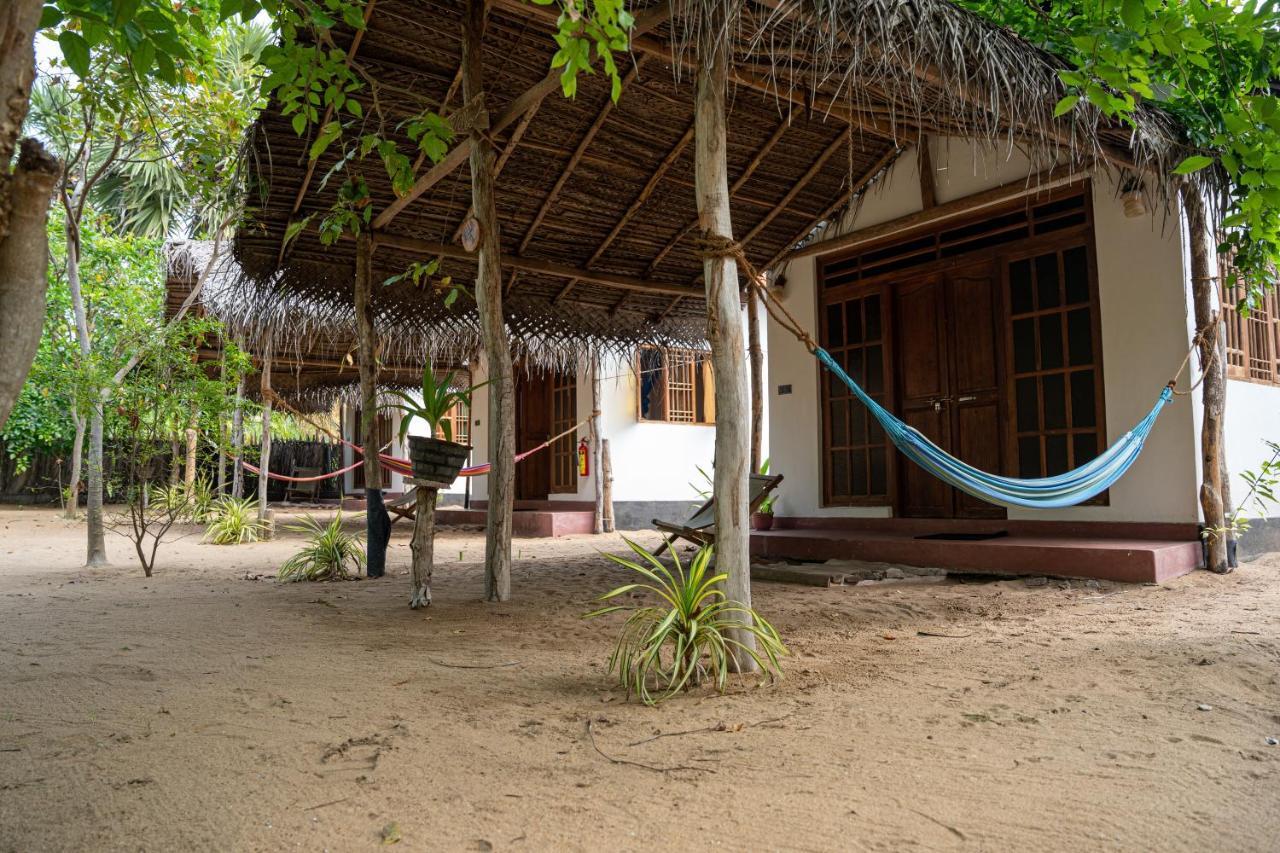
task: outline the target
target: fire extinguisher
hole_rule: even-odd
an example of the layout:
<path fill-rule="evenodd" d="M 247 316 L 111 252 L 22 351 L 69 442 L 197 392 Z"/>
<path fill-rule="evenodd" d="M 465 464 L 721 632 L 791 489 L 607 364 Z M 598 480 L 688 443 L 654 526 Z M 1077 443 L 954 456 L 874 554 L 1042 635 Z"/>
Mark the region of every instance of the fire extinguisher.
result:
<path fill-rule="evenodd" d="M 580 477 L 585 477 L 589 476 L 589 447 L 586 439 L 582 439 L 577 449 L 577 453 L 578 473 Z"/>

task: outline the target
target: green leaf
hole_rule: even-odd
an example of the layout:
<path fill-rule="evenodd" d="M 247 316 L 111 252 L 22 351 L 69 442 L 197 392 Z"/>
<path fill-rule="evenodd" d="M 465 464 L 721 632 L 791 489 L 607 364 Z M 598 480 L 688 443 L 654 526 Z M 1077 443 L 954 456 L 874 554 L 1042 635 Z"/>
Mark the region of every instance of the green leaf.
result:
<path fill-rule="evenodd" d="M 1078 95 L 1068 95 L 1060 100 L 1055 107 L 1053 114 L 1055 118 L 1062 116 L 1073 110 L 1080 99 Z"/>
<path fill-rule="evenodd" d="M 1147 20 L 1146 11 L 1142 0 L 1123 0 L 1121 7 L 1121 18 L 1127 27 L 1137 32 L 1143 31 Z"/>
<path fill-rule="evenodd" d="M 42 11 L 42 15 L 38 26 L 41 29 L 48 29 L 56 26 L 62 22 L 64 18 L 62 11 L 53 5 L 45 5 Z"/>
<path fill-rule="evenodd" d="M 1210 157 L 1197 155 L 1193 155 L 1185 159 L 1173 170 L 1175 174 L 1182 175 L 1190 174 L 1201 170 L 1213 164 L 1215 160 Z"/>
<path fill-rule="evenodd" d="M 296 134 L 300 136 L 303 134 L 306 128 L 307 122 L 306 113 L 300 112 L 295 114 L 292 120 L 292 126 Z"/>
<path fill-rule="evenodd" d="M 342 127 L 338 121 L 331 121 L 323 126 L 317 135 L 309 151 L 309 159 L 314 160 L 320 156 L 341 133 Z"/>
<path fill-rule="evenodd" d="M 73 72 L 83 79 L 88 77 L 90 65 L 90 48 L 85 39 L 78 33 L 65 29 L 58 37 L 58 42 L 66 62 Z"/>

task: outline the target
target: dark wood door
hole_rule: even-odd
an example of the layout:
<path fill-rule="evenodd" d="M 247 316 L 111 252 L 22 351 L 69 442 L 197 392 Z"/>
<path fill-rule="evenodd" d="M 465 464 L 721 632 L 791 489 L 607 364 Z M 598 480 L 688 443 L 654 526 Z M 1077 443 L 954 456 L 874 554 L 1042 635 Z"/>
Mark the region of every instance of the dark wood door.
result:
<path fill-rule="evenodd" d="M 997 327 L 999 289 L 993 265 L 985 262 L 936 273 L 895 287 L 896 343 L 900 417 L 950 453 L 985 471 L 1001 472 L 1000 410 L 1003 384 Z M 1004 518 L 1005 509 L 960 493 L 913 463 L 901 459 L 899 466 L 898 513 L 905 517 L 946 518 Z"/>
<path fill-rule="evenodd" d="M 543 372 L 528 373 L 520 368 L 516 370 L 516 449 L 517 455 L 533 449 L 550 439 L 552 420 L 551 397 L 551 376 Z M 516 465 L 516 500 L 546 500 L 550 492 L 550 455 L 546 450 L 532 455 Z"/>

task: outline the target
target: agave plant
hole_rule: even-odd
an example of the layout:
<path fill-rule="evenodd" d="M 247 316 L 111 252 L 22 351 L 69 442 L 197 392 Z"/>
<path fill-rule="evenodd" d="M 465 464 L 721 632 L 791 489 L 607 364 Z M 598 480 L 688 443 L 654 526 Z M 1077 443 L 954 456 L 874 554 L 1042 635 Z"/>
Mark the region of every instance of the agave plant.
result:
<path fill-rule="evenodd" d="M 242 544 L 257 541 L 265 532 L 266 524 L 258 518 L 258 505 L 256 500 L 246 498 L 242 499 L 227 496 L 217 500 L 210 511 L 208 519 L 209 523 L 204 538 L 205 542 L 221 545 Z"/>
<path fill-rule="evenodd" d="M 429 360 L 424 367 L 419 400 L 404 391 L 394 390 L 389 393 L 399 398 L 400 402 L 392 403 L 388 407 L 401 411 L 404 416 L 401 422 L 399 440 L 403 443 L 414 418 L 420 418 L 426 422 L 432 435 L 441 433 L 445 441 L 452 441 L 452 421 L 449 415 L 457 404 L 470 408 L 473 392 L 487 384 L 487 381 L 462 389 L 456 388 L 456 372 L 451 372 L 438 382 L 432 365 Z"/>
<path fill-rule="evenodd" d="M 712 546 L 703 546 L 685 567 L 673 550 L 673 570 L 635 542 L 623 538 L 641 562 L 606 554 L 611 560 L 641 575 L 643 580 L 618 587 L 601 596 L 600 601 L 610 601 L 637 590 L 651 593 L 660 603 L 635 607 L 612 604 L 584 615 L 588 619 L 619 611 L 631 610 L 609 661 L 609 671 L 616 674 L 629 699 L 633 694 L 650 706 L 682 690 L 710 682 L 723 691 L 733 658 L 753 660 L 761 670 L 773 676 L 781 676 L 780 658 L 788 653 L 776 629 L 753 609 L 726 598 L 719 586 L 728 575 L 711 573 Z M 733 637 L 733 629 L 747 632 L 755 638 L 754 650 Z"/>
<path fill-rule="evenodd" d="M 344 532 L 342 528 L 343 514 L 339 511 L 328 524 L 323 524 L 311 515 L 305 515 L 299 523 L 284 525 L 285 529 L 305 534 L 307 538 L 304 548 L 283 564 L 278 573 L 279 580 L 290 581 L 319 581 L 342 580 L 349 579 L 348 565 L 358 574 L 365 564 L 365 557 L 362 535 Z"/>

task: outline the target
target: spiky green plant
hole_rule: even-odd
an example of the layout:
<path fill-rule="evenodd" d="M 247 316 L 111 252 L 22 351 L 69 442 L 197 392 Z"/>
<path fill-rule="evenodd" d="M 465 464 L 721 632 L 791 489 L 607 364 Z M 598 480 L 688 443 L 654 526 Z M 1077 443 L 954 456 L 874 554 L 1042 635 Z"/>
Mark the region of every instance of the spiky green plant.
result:
<path fill-rule="evenodd" d="M 437 381 L 432 363 L 428 360 L 423 371 L 421 387 L 418 392 L 419 399 L 404 391 L 392 390 L 391 395 L 399 398 L 400 402 L 389 403 L 388 407 L 400 411 L 404 416 L 401 421 L 399 439 L 402 444 L 415 417 L 426 421 L 431 435 L 441 433 L 445 441 L 452 441 L 452 422 L 448 415 L 458 404 L 469 409 L 474 391 L 488 384 L 488 380 L 465 388 L 457 388 L 457 372 L 449 372 L 442 381 Z"/>
<path fill-rule="evenodd" d="M 776 629 L 753 609 L 726 598 L 720 586 L 728 575 L 709 573 L 713 547 L 703 546 L 685 568 L 673 550 L 673 570 L 635 542 L 623 538 L 641 562 L 611 555 L 605 557 L 641 575 L 644 580 L 615 588 L 599 598 L 603 603 L 640 589 L 657 597 L 660 603 L 635 607 L 612 604 L 584 615 L 589 619 L 620 611 L 631 611 L 609 661 L 609 673 L 616 673 L 622 688 L 650 706 L 684 689 L 710 682 L 723 691 L 733 658 L 753 660 L 762 672 L 781 677 L 780 658 L 788 653 Z M 745 630 L 755 638 L 754 650 L 733 637 L 732 630 Z"/>
<path fill-rule="evenodd" d="M 265 523 L 258 518 L 258 505 L 256 500 L 245 498 L 241 499 L 226 496 L 217 500 L 210 511 L 204 541 L 214 544 L 223 545 L 241 544 L 258 541 L 267 529 Z"/>
<path fill-rule="evenodd" d="M 284 525 L 285 529 L 306 534 L 307 540 L 302 550 L 283 564 L 278 573 L 279 580 L 288 581 L 319 581 L 344 580 L 349 578 L 348 565 L 358 574 L 365 564 L 362 535 L 344 532 L 342 528 L 343 514 L 339 511 L 328 524 L 323 524 L 311 515 L 306 515 L 299 523 Z"/>

